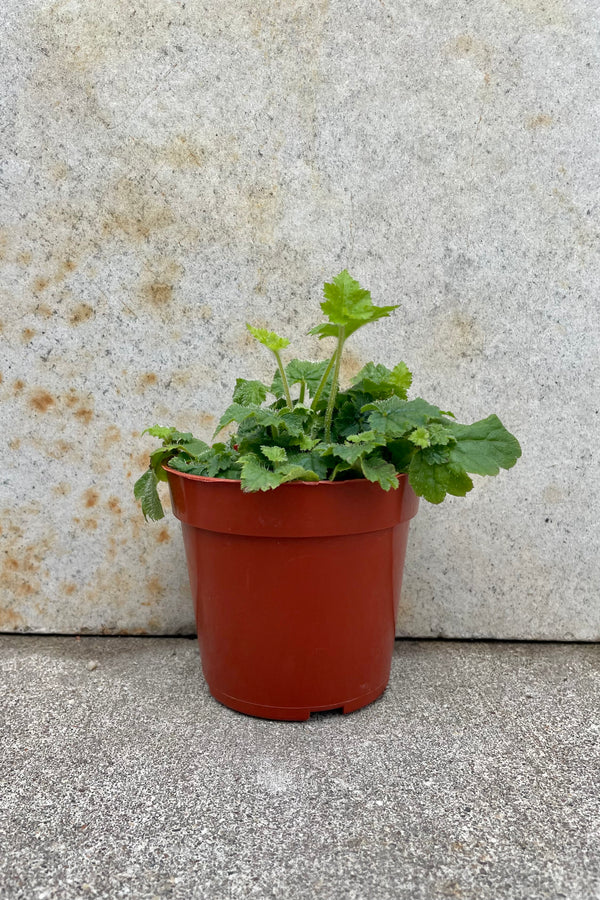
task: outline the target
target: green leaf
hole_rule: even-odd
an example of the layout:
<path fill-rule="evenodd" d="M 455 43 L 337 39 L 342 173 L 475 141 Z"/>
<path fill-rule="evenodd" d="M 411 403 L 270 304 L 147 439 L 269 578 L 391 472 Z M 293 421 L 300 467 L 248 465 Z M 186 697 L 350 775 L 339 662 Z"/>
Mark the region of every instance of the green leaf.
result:
<path fill-rule="evenodd" d="M 324 283 L 323 293 L 326 299 L 321 304 L 321 308 L 331 323 L 346 326 L 356 319 L 367 321 L 370 317 L 370 312 L 373 305 L 369 291 L 361 288 L 358 282 L 351 277 L 347 270 L 343 270 L 339 275 L 334 278 L 332 283 Z"/>
<path fill-rule="evenodd" d="M 410 464 L 412 458 L 416 451 L 416 446 L 406 439 L 389 441 L 386 446 L 386 450 L 398 473 L 406 473 Z"/>
<path fill-rule="evenodd" d="M 276 353 L 285 348 L 289 345 L 289 340 L 265 329 L 254 327 L 247 323 L 246 326 L 249 332 L 263 345 L 273 352 Z"/>
<path fill-rule="evenodd" d="M 385 435 L 390 438 L 401 437 L 415 428 L 425 425 L 433 418 L 441 416 L 441 411 L 436 407 L 419 398 L 409 401 L 402 400 L 395 395 L 387 399 L 373 402 L 362 407 L 363 412 L 372 412 L 369 416 L 369 424 L 372 429 Z"/>
<path fill-rule="evenodd" d="M 238 457 L 238 453 L 223 443 L 215 443 L 209 451 L 203 458 L 202 462 L 206 465 L 207 475 L 211 477 L 217 477 L 224 471 L 230 468 L 233 463 L 237 462 Z"/>
<path fill-rule="evenodd" d="M 422 450 L 423 459 L 430 465 L 445 464 L 450 461 L 448 448 L 443 446 L 436 446 L 434 447 L 429 447 Z"/>
<path fill-rule="evenodd" d="M 234 422 L 241 423 L 251 417 L 255 419 L 257 424 L 267 426 L 280 424 L 281 419 L 279 413 L 275 410 L 254 405 L 244 405 L 237 403 L 232 403 L 226 410 L 222 416 L 215 431 L 215 435 L 226 426 Z"/>
<path fill-rule="evenodd" d="M 403 399 L 406 398 L 407 393 L 412 384 L 413 376 L 404 362 L 399 362 L 392 370 L 389 380 L 393 386 L 395 394 Z"/>
<path fill-rule="evenodd" d="M 208 474 L 206 464 L 198 461 L 177 456 L 170 460 L 169 466 L 177 471 L 188 474 L 207 476 Z"/>
<path fill-rule="evenodd" d="M 332 430 L 337 438 L 346 438 L 352 435 L 363 432 L 368 429 L 368 415 L 362 412 L 362 408 L 370 399 L 368 395 L 352 390 L 348 392 L 339 393 L 336 403 L 336 409 L 333 417 Z"/>
<path fill-rule="evenodd" d="M 257 380 L 248 380 L 238 377 L 233 394 L 233 401 L 242 405 L 260 405 L 265 401 L 267 392 L 266 386 L 261 382 Z"/>
<path fill-rule="evenodd" d="M 167 440 L 171 439 L 171 436 L 176 433 L 176 429 L 171 426 L 160 426 L 156 425 L 146 429 L 142 433 L 142 435 L 149 434 L 162 440 Z"/>
<path fill-rule="evenodd" d="M 290 445 L 297 447 L 301 450 L 308 451 L 312 450 L 319 442 L 319 438 L 313 438 L 305 433 L 301 433 L 301 434 L 290 436 Z"/>
<path fill-rule="evenodd" d="M 157 481 L 167 481 L 167 475 L 162 468 L 163 464 L 166 464 L 171 461 L 170 458 L 179 449 L 179 445 L 168 445 L 165 447 L 161 447 L 151 453 L 149 459 L 150 468 L 154 473 Z"/>
<path fill-rule="evenodd" d="M 294 359 L 285 367 L 285 371 L 289 386 L 302 383 L 306 384 L 309 395 L 313 396 L 324 374 L 328 364 L 327 360 L 320 362 L 316 362 Z M 278 369 L 274 375 L 272 384 L 270 390 L 274 395 L 279 397 L 283 396 L 283 386 L 281 376 Z"/>
<path fill-rule="evenodd" d="M 372 322 L 384 317 L 388 317 L 390 312 L 398 307 L 396 306 L 387 306 L 383 307 L 373 306 L 371 317 L 367 320 L 354 320 L 345 326 L 344 332 L 346 339 L 357 330 L 368 322 Z M 317 335 L 321 340 L 325 337 L 338 337 L 342 326 L 334 324 L 330 324 L 324 323 L 309 330 L 308 334 L 313 335 Z"/>
<path fill-rule="evenodd" d="M 249 454 L 240 457 L 241 473 L 241 486 L 243 491 L 247 492 L 266 491 L 274 488 L 282 484 L 285 476 L 281 473 L 276 473 L 267 468 L 254 454 Z"/>
<path fill-rule="evenodd" d="M 409 481 L 416 494 L 423 497 L 434 505 L 443 501 L 447 493 L 457 496 L 464 496 L 473 488 L 473 482 L 463 469 L 450 463 L 436 464 L 430 464 L 425 453 L 418 451 L 412 458 L 408 471 Z"/>
<path fill-rule="evenodd" d="M 385 491 L 398 488 L 399 484 L 395 467 L 390 463 L 386 462 L 382 457 L 375 455 L 361 459 L 361 467 L 364 475 L 369 481 L 378 483 Z"/>
<path fill-rule="evenodd" d="M 470 425 L 461 425 L 457 423 L 448 423 L 446 427 L 457 441 L 450 449 L 450 460 L 468 472 L 480 475 L 497 475 L 500 468 L 508 469 L 514 466 L 521 453 L 519 442 L 502 424 L 497 415 L 492 415 Z"/>
<path fill-rule="evenodd" d="M 347 441 L 353 443 L 370 443 L 375 446 L 380 445 L 385 445 L 386 442 L 372 430 L 367 431 L 347 436 Z"/>
<path fill-rule="evenodd" d="M 352 379 L 352 384 L 355 388 L 368 394 L 375 399 L 383 399 L 395 395 L 405 400 L 409 388 L 412 382 L 412 376 L 405 364 L 401 362 L 391 371 L 385 366 L 381 364 L 376 365 L 370 362 Z"/>
<path fill-rule="evenodd" d="M 366 443 L 360 443 L 338 444 L 324 445 L 323 450 L 324 454 L 332 455 L 346 462 L 350 465 L 354 465 L 359 460 L 375 449 L 378 445 L 375 443 L 368 442 Z"/>
<path fill-rule="evenodd" d="M 317 474 L 320 480 L 326 480 L 329 466 L 327 462 L 317 450 L 303 453 L 290 450 L 288 453 L 288 461 L 290 465 L 301 466 L 307 471 L 311 471 Z"/>
<path fill-rule="evenodd" d="M 320 481 L 319 475 L 315 472 L 302 466 L 292 465 L 286 465 L 277 469 L 277 474 L 283 476 L 281 484 L 299 480 L 306 481 Z"/>
<path fill-rule="evenodd" d="M 189 432 L 183 433 L 173 429 L 168 439 L 172 442 L 184 443 L 188 443 L 194 441 L 193 434 Z"/>
<path fill-rule="evenodd" d="M 408 440 L 417 446 L 422 448 L 426 448 L 430 446 L 430 435 L 428 429 L 422 426 L 411 432 L 408 436 Z"/>
<path fill-rule="evenodd" d="M 157 521 L 164 517 L 164 511 L 159 497 L 157 491 L 157 479 L 153 469 L 148 469 L 136 482 L 134 486 L 134 497 L 141 501 L 142 510 L 145 520 L 149 519 Z"/>
<path fill-rule="evenodd" d="M 282 463 L 287 461 L 287 457 L 286 450 L 279 446 L 266 446 L 261 446 L 261 451 L 268 460 L 274 463 Z"/>
<path fill-rule="evenodd" d="M 349 275 L 348 270 L 344 270 L 334 278 L 332 283 L 325 283 L 323 291 L 325 299 L 321 304 L 321 309 L 329 320 L 329 324 L 320 325 L 310 330 L 309 334 L 315 334 L 322 338 L 328 336 L 338 336 L 340 328 L 344 327 L 346 337 L 366 323 L 388 315 L 396 306 L 377 307 L 372 302 L 370 292 L 360 287 L 359 283 Z"/>
<path fill-rule="evenodd" d="M 281 413 L 278 422 L 283 425 L 290 435 L 298 437 L 310 430 L 307 424 L 314 418 L 315 414 L 308 408 L 301 405 L 297 404 L 291 412 L 284 408 Z"/>
<path fill-rule="evenodd" d="M 429 433 L 430 443 L 433 446 L 445 446 L 452 442 L 456 441 L 455 440 L 448 428 L 441 424 L 434 422 L 430 422 L 427 427 Z"/>

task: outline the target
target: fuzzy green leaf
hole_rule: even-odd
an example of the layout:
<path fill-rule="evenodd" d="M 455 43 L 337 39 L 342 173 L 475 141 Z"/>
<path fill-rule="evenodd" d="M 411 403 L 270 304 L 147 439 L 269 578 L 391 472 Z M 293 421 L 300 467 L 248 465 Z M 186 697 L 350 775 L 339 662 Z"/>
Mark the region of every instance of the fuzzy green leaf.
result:
<path fill-rule="evenodd" d="M 455 441 L 455 439 L 447 428 L 442 424 L 434 422 L 429 422 L 427 428 L 431 446 L 445 446 Z"/>
<path fill-rule="evenodd" d="M 361 443 L 354 443 L 325 445 L 323 449 L 324 454 L 331 455 L 346 462 L 350 465 L 354 465 L 359 460 L 375 449 L 379 445 L 371 442 L 363 442 Z"/>
<path fill-rule="evenodd" d="M 368 320 L 371 314 L 372 302 L 370 292 L 361 288 L 358 282 L 350 276 L 347 270 L 343 270 L 331 283 L 324 283 L 323 293 L 326 299 L 321 303 L 321 308 L 331 323 L 346 326 L 354 320 Z"/>
<path fill-rule="evenodd" d="M 409 481 L 416 494 L 423 497 L 434 505 L 443 501 L 447 493 L 457 496 L 463 496 L 474 487 L 471 479 L 463 469 L 450 463 L 430 464 L 425 452 L 418 451 L 412 458 L 408 471 Z"/>
<path fill-rule="evenodd" d="M 292 465 L 300 466 L 309 471 L 315 472 L 321 481 L 327 479 L 328 466 L 327 462 L 318 451 L 300 452 L 288 450 L 288 462 Z"/>
<path fill-rule="evenodd" d="M 280 424 L 281 419 L 278 411 L 267 408 L 254 405 L 244 405 L 237 403 L 232 403 L 226 410 L 221 418 L 215 431 L 215 435 L 226 426 L 234 422 L 241 423 L 252 417 L 258 425 L 268 426 Z"/>
<path fill-rule="evenodd" d="M 276 487 L 283 483 L 284 478 L 283 474 L 273 472 L 260 462 L 257 456 L 253 454 L 248 454 L 241 457 L 239 461 L 241 466 L 241 486 L 243 491 L 247 492 L 266 491 Z"/>
<path fill-rule="evenodd" d="M 401 439 L 388 442 L 386 446 L 387 452 L 398 473 L 407 473 L 410 462 L 416 451 L 416 446 L 406 439 Z"/>
<path fill-rule="evenodd" d="M 146 429 L 142 433 L 142 435 L 147 434 L 160 439 L 164 441 L 169 440 L 176 430 L 173 426 L 160 426 L 156 425 Z"/>
<path fill-rule="evenodd" d="M 401 361 L 392 370 L 389 380 L 393 387 L 396 395 L 404 399 L 406 396 L 408 391 L 412 384 L 413 377 L 405 363 Z"/>
<path fill-rule="evenodd" d="M 315 414 L 307 407 L 297 404 L 291 412 L 283 408 L 277 423 L 283 425 L 289 434 L 293 436 L 297 437 L 311 430 L 307 424 L 314 419 Z"/>
<path fill-rule="evenodd" d="M 296 447 L 300 450 L 309 451 L 313 449 L 319 442 L 319 438 L 313 438 L 304 433 L 299 433 L 301 434 L 290 436 L 290 445 Z"/>
<path fill-rule="evenodd" d="M 233 394 L 233 401 L 242 405 L 260 405 L 265 401 L 267 392 L 267 387 L 261 382 L 257 380 L 248 380 L 238 377 Z"/>
<path fill-rule="evenodd" d="M 417 428 L 408 435 L 408 440 L 417 446 L 422 448 L 426 448 L 430 446 L 430 435 L 428 429 L 422 426 Z"/>
<path fill-rule="evenodd" d="M 277 469 L 277 474 L 282 476 L 282 483 L 287 483 L 293 481 L 320 481 L 319 475 L 315 472 L 302 466 L 294 465 L 285 465 Z"/>
<path fill-rule="evenodd" d="M 446 427 L 457 441 L 450 449 L 450 460 L 468 472 L 480 475 L 497 475 L 500 468 L 508 469 L 514 466 L 521 453 L 519 442 L 502 424 L 497 415 L 492 415 L 470 425 L 461 425 L 457 423 L 448 423 Z"/>
<path fill-rule="evenodd" d="M 183 433 L 173 429 L 169 437 L 170 442 L 187 443 L 191 442 L 195 440 L 193 434 L 189 432 Z"/>
<path fill-rule="evenodd" d="M 197 460 L 187 459 L 178 456 L 169 461 L 169 467 L 174 469 L 177 471 L 188 474 L 208 476 L 208 473 L 206 464 Z"/>
<path fill-rule="evenodd" d="M 307 388 L 309 395 L 313 396 L 324 374 L 328 364 L 327 360 L 320 362 L 316 362 L 294 359 L 285 367 L 286 376 L 290 387 L 296 384 L 305 384 Z M 284 395 L 282 380 L 278 369 L 274 375 L 270 390 L 275 396 L 280 397 Z"/>
<path fill-rule="evenodd" d="M 285 449 L 279 446 L 268 446 L 264 445 L 260 448 L 263 455 L 273 463 L 282 463 L 287 461 L 287 454 Z"/>
<path fill-rule="evenodd" d="M 372 430 L 368 431 L 362 432 L 348 436 L 346 441 L 353 443 L 370 443 L 374 446 L 383 446 L 386 442 Z"/>
<path fill-rule="evenodd" d="M 405 364 L 400 362 L 391 372 L 386 366 L 379 364 L 375 365 L 370 361 L 352 380 L 352 384 L 356 389 L 368 394 L 375 399 L 383 399 L 395 395 L 405 400 L 409 388 L 412 382 L 412 376 Z"/>
<path fill-rule="evenodd" d="M 405 401 L 395 396 L 386 399 L 367 404 L 362 408 L 363 412 L 370 412 L 369 419 L 369 425 L 375 432 L 380 432 L 390 438 L 399 438 L 416 428 L 427 424 L 430 419 L 442 416 L 441 411 L 421 398 Z"/>
<path fill-rule="evenodd" d="M 260 343 L 276 354 L 277 353 L 289 345 L 289 340 L 265 329 L 254 327 L 247 323 L 246 326 L 248 330 L 256 339 Z"/>
<path fill-rule="evenodd" d="M 148 469 L 136 482 L 134 486 L 134 497 L 141 501 L 142 510 L 145 520 L 149 519 L 157 521 L 164 517 L 164 511 L 157 490 L 157 479 L 153 469 Z"/>
<path fill-rule="evenodd" d="M 332 283 L 325 283 L 323 291 L 325 299 L 321 304 L 321 309 L 329 320 L 329 324 L 320 325 L 310 330 L 309 334 L 315 334 L 322 338 L 328 336 L 338 336 L 340 328 L 344 328 L 346 337 L 366 323 L 388 315 L 396 306 L 377 307 L 372 302 L 370 292 L 360 287 L 359 283 L 349 275 L 348 270 L 344 270 L 334 278 Z"/>
<path fill-rule="evenodd" d="M 362 471 L 366 479 L 372 482 L 377 482 L 385 491 L 398 488 L 399 484 L 395 467 L 377 455 L 369 457 L 361 458 L 361 465 Z"/>
<path fill-rule="evenodd" d="M 365 320 L 354 320 L 344 327 L 344 332 L 346 339 L 357 330 L 368 322 L 372 322 L 384 317 L 388 317 L 390 312 L 397 308 L 397 306 L 385 306 L 383 307 L 373 306 L 372 313 L 369 319 Z M 321 339 L 328 337 L 338 338 L 342 326 L 328 323 L 324 323 L 310 329 L 308 334 L 317 336 Z"/>

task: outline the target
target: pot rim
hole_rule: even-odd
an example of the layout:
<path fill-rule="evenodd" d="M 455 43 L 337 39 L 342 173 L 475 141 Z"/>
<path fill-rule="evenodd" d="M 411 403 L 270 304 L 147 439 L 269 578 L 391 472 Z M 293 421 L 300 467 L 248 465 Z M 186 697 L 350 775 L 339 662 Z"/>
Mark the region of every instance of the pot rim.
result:
<path fill-rule="evenodd" d="M 362 484 L 374 484 L 365 478 L 342 479 L 333 481 L 324 480 L 312 481 L 295 480 L 278 486 L 278 487 L 305 486 L 317 487 L 321 485 L 325 485 L 333 487 L 337 485 Z M 162 468 L 168 472 L 186 479 L 200 482 L 211 483 L 233 484 L 240 485 L 241 483 L 240 479 L 233 479 L 194 475 L 176 470 L 164 464 Z M 398 479 L 407 478 L 406 472 L 397 474 Z"/>

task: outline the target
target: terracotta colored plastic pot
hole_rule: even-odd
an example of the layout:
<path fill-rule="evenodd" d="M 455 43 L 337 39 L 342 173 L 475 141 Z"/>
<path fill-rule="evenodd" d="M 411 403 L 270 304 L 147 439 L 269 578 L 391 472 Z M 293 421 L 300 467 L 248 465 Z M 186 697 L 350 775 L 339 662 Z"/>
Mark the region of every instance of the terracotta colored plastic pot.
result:
<path fill-rule="evenodd" d="M 305 720 L 314 711 L 342 708 L 345 713 L 361 708 L 383 694 L 389 678 L 395 633 L 395 623 L 410 519 L 417 513 L 418 501 L 405 476 L 400 476 L 399 489 L 387 492 L 365 480 L 314 483 L 294 482 L 263 493 L 242 493 L 239 481 L 184 475 L 166 467 L 175 515 L 181 520 L 196 617 L 203 671 L 213 697 L 227 706 L 246 714 L 280 720 Z"/>

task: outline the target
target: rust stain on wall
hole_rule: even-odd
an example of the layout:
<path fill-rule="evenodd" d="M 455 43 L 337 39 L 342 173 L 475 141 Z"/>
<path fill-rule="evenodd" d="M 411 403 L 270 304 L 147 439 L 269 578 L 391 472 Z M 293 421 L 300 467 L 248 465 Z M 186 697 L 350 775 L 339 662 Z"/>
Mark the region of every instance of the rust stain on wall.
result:
<path fill-rule="evenodd" d="M 530 130 L 536 130 L 542 128 L 547 128 L 553 124 L 553 117 L 550 115 L 545 113 L 541 113 L 531 117 L 527 121 L 527 128 Z"/>
<path fill-rule="evenodd" d="M 119 498 L 115 496 L 111 496 L 107 501 L 107 507 L 109 511 L 113 514 L 117 516 L 122 516 L 122 510 Z"/>
<path fill-rule="evenodd" d="M 160 597 L 164 590 L 163 584 L 158 576 L 153 576 L 147 580 L 146 585 L 146 592 L 150 598 L 154 599 Z"/>
<path fill-rule="evenodd" d="M 484 335 L 476 318 L 468 313 L 461 310 L 454 310 L 440 318 L 435 327 L 435 336 L 434 343 L 435 351 L 443 354 L 446 359 L 471 359 L 482 354 L 484 347 Z"/>
<path fill-rule="evenodd" d="M 470 34 L 466 33 L 460 35 L 447 45 L 446 49 L 449 55 L 457 59 L 462 59 L 470 61 L 481 70 L 487 73 L 491 67 L 492 61 L 492 49 L 479 38 Z"/>
<path fill-rule="evenodd" d="M 176 222 L 176 216 L 167 201 L 143 174 L 136 179 L 125 177 L 121 178 L 111 186 L 108 196 L 104 204 L 104 218 L 101 224 L 101 231 L 105 237 L 120 235 L 135 243 L 141 243 L 147 240 L 153 232 L 164 230 Z"/>
<path fill-rule="evenodd" d="M 74 326 L 80 325 L 94 316 L 94 308 L 87 303 L 81 302 L 74 307 L 69 315 L 69 323 Z"/>
<path fill-rule="evenodd" d="M 174 168 L 181 169 L 193 169 L 202 167 L 206 161 L 206 148 L 198 145 L 192 140 L 184 135 L 177 135 L 162 149 L 160 155 L 163 160 Z"/>
<path fill-rule="evenodd" d="M 7 523 L 6 531 L 3 535 L 3 552 L 0 567 L 0 582 L 9 602 L 26 599 L 40 592 L 41 584 L 42 567 L 54 543 L 54 534 L 50 531 L 41 535 L 33 542 L 27 540 L 27 536 L 29 516 L 39 514 L 39 507 L 33 506 L 19 508 L 18 519 L 16 519 L 14 510 L 7 509 L 3 510 L 3 521 Z M 5 604 L 0 609 L 6 610 Z"/>
<path fill-rule="evenodd" d="M 138 292 L 138 298 L 144 307 L 149 308 L 150 312 L 166 313 L 174 297 L 174 290 L 183 271 L 182 267 L 177 261 L 167 258 L 158 258 L 147 262 L 141 275 Z"/>
<path fill-rule="evenodd" d="M 41 388 L 33 391 L 29 399 L 29 404 L 31 408 L 40 413 L 45 413 L 56 405 L 56 399 L 47 391 Z"/>
<path fill-rule="evenodd" d="M 346 348 L 342 357 L 340 369 L 340 381 L 342 388 L 348 385 L 350 381 L 363 367 L 366 363 L 353 351 Z"/>
<path fill-rule="evenodd" d="M 25 629 L 27 624 L 23 616 L 11 607 L 0 607 L 0 631 L 17 632 Z"/>
<path fill-rule="evenodd" d="M 97 505 L 100 495 L 96 489 L 92 488 L 88 488 L 83 495 L 84 504 L 86 508 L 91 508 Z"/>
<path fill-rule="evenodd" d="M 49 279 L 38 275 L 35 279 L 32 285 L 32 289 L 35 294 L 40 293 L 46 289 L 50 283 Z"/>
<path fill-rule="evenodd" d="M 94 413 L 92 408 L 85 406 L 83 406 L 75 410 L 74 417 L 82 422 L 87 425 L 91 422 L 94 416 Z"/>
<path fill-rule="evenodd" d="M 114 425 L 109 425 L 103 432 L 100 443 L 101 450 L 105 452 L 122 440 L 122 435 L 120 429 Z"/>
<path fill-rule="evenodd" d="M 138 380 L 139 387 L 138 388 L 139 392 L 143 393 L 147 389 L 156 385 L 158 381 L 157 375 L 153 372 L 148 372 L 141 375 Z"/>

